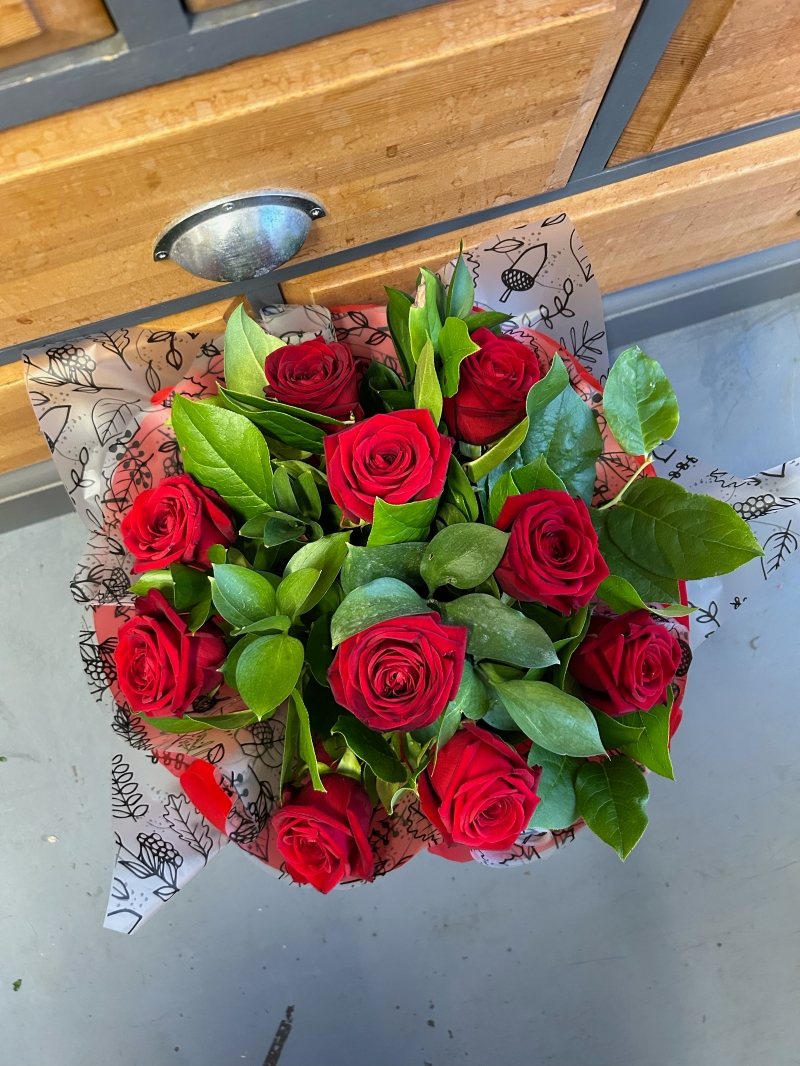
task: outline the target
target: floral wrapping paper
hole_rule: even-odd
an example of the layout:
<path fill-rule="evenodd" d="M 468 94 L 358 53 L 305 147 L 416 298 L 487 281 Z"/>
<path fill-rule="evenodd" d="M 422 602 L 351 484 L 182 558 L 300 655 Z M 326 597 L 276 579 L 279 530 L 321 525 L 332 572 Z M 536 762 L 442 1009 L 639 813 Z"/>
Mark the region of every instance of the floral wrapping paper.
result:
<path fill-rule="evenodd" d="M 90 691 L 105 706 L 118 743 L 112 757 L 111 776 L 116 860 L 105 926 L 131 934 L 231 840 L 261 861 L 277 876 L 288 878 L 270 835 L 270 816 L 277 805 L 283 738 L 283 714 L 235 731 L 212 730 L 191 734 L 164 733 L 151 721 L 129 714 L 116 685 L 113 652 L 119 627 L 132 612 L 133 598 L 128 591 L 133 561 L 123 546 L 118 526 L 138 493 L 181 470 L 179 449 L 168 423 L 173 390 L 192 397 L 212 394 L 224 371 L 220 337 L 163 330 L 130 329 L 92 335 L 79 342 L 27 351 L 25 363 L 29 396 L 63 482 L 89 534 L 86 551 L 71 582 L 72 594 L 85 610 L 79 645 Z M 464 255 L 476 285 L 478 305 L 501 308 L 514 316 L 509 332 L 536 349 L 531 329 L 550 335 L 575 358 L 567 360 L 574 387 L 597 412 L 606 445 L 598 464 L 595 502 L 612 498 L 637 465 L 617 447 L 603 421 L 600 386 L 609 368 L 600 292 L 579 236 L 565 214 L 496 235 Z M 775 575 L 800 542 L 792 529 L 792 508 L 800 504 L 800 459 L 755 478 L 740 480 L 663 446 L 656 459 L 660 474 L 732 503 L 752 525 L 767 555 L 728 577 L 690 584 L 689 599 L 701 608 L 693 618 L 692 643 L 700 643 L 766 582 L 775 584 Z M 292 344 L 315 336 L 348 343 L 357 357 L 382 360 L 399 370 L 386 324 L 385 308 L 377 306 L 334 308 L 275 305 L 261 310 L 262 328 Z M 378 808 L 369 829 L 377 876 L 390 872 L 429 845 L 435 851 L 438 836 L 413 799 L 404 801 L 393 819 Z M 198 757 L 213 765 L 216 780 L 234 801 L 223 832 L 202 817 L 180 787 L 179 778 Z M 581 822 L 566 831 L 526 831 L 508 852 L 475 851 L 465 856 L 488 866 L 517 865 L 543 856 L 571 842 Z M 223 688 L 214 699 L 214 711 L 229 712 L 244 707 L 237 694 Z M 454 266 L 450 263 L 440 272 L 446 281 Z M 689 658 L 679 680 L 682 692 Z M 684 627 L 671 623 L 685 640 Z"/>

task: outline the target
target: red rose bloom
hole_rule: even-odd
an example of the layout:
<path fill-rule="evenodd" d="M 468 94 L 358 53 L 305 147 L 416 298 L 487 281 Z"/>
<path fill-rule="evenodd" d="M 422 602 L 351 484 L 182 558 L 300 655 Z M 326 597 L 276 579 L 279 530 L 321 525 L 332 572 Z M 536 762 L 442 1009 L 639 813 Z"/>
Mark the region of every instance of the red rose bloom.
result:
<path fill-rule="evenodd" d="M 437 498 L 443 489 L 454 441 L 438 432 L 429 411 L 422 409 L 407 409 L 388 414 L 378 414 L 349 428 L 327 436 L 324 443 L 329 488 L 334 500 L 350 521 L 372 521 L 375 497 L 394 504 Z"/>
<path fill-rule="evenodd" d="M 342 642 L 328 671 L 328 678 L 334 699 L 372 729 L 385 732 L 399 730 L 405 731 L 423 728 L 435 721 L 449 701 L 455 697 L 461 680 L 468 632 L 466 627 L 445 625 L 434 611 L 429 614 L 397 618 L 374 625 Z"/>
<path fill-rule="evenodd" d="M 328 344 L 320 338 L 276 349 L 267 358 L 265 368 L 268 384 L 264 389 L 265 395 L 269 398 L 313 412 L 338 419 L 346 419 L 354 412 L 357 419 L 364 416 L 358 402 L 359 376 L 355 360 L 349 346 L 341 343 Z"/>
<path fill-rule="evenodd" d="M 526 402 L 528 391 L 541 378 L 541 369 L 535 353 L 531 348 L 507 336 L 497 336 L 485 328 L 480 328 L 471 335 L 473 342 L 480 345 L 480 350 L 466 357 L 460 365 L 459 386 L 455 396 L 443 398 L 443 416 L 450 432 L 457 440 L 476 445 L 484 445 L 504 434 L 526 416 Z"/>
<path fill-rule="evenodd" d="M 498 737 L 472 723 L 465 723 L 438 753 L 433 769 L 429 766 L 419 778 L 419 792 L 422 811 L 442 835 L 446 844 L 462 844 L 471 849 L 501 850 L 510 847 L 528 826 L 539 799 L 536 790 L 541 773 L 541 768 L 531 768 L 517 752 Z"/>
<path fill-rule="evenodd" d="M 221 631 L 212 624 L 204 625 L 195 635 L 189 632 L 185 620 L 172 609 L 158 590 L 151 588 L 146 597 L 136 600 L 136 615 L 120 627 L 117 646 L 114 653 L 119 685 L 133 712 L 144 712 L 149 716 L 182 716 L 197 697 L 207 694 L 222 683 L 223 677 L 219 671 L 227 656 L 227 648 Z"/>
<path fill-rule="evenodd" d="M 601 554 L 588 509 L 582 500 L 570 497 L 568 493 L 546 489 L 508 497 L 496 522 L 498 528 L 511 531 L 509 542 L 495 576 L 503 592 L 523 602 L 539 602 L 567 614 L 588 604 L 602 581 L 609 576 L 609 570 Z"/>
<path fill-rule="evenodd" d="M 324 776 L 325 793 L 315 791 L 310 783 L 273 815 L 271 824 L 276 836 L 276 845 L 285 862 L 287 870 L 296 882 L 312 884 L 319 892 L 328 893 L 345 878 L 355 877 L 372 881 L 374 861 L 368 838 L 372 812 L 372 804 L 364 788 L 352 779 L 333 773 Z"/>
<path fill-rule="evenodd" d="M 584 689 L 584 696 L 589 703 L 612 716 L 639 710 L 645 711 L 667 700 L 667 688 L 674 678 L 681 661 L 681 649 L 679 641 L 667 627 L 654 621 L 645 609 L 610 618 L 596 615 L 592 618 L 587 635 L 572 657 L 569 669 Z"/>
<path fill-rule="evenodd" d="M 164 478 L 157 487 L 140 493 L 135 499 L 131 509 L 121 522 L 121 534 L 126 547 L 135 558 L 134 572 L 165 568 L 174 562 L 203 567 L 210 566 L 207 555 L 208 549 L 215 544 L 231 545 L 237 536 L 230 508 L 214 490 L 200 486 L 188 474 Z"/>

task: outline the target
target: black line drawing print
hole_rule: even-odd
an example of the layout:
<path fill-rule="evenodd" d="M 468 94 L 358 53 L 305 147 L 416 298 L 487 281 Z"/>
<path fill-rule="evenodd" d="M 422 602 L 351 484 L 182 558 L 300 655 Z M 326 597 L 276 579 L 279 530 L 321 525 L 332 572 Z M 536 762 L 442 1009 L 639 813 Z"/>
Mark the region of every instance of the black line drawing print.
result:
<path fill-rule="evenodd" d="M 130 343 L 130 336 L 127 328 L 110 333 L 104 332 L 98 334 L 102 347 L 118 356 L 128 370 L 133 369 L 125 358 L 124 353 Z"/>
<path fill-rule="evenodd" d="M 743 501 L 734 502 L 733 509 L 746 521 L 751 521 L 776 511 L 794 506 L 800 503 L 800 498 L 794 497 L 777 497 L 770 493 L 759 496 L 752 496 Z"/>
<path fill-rule="evenodd" d="M 747 596 L 740 598 L 737 594 L 732 602 L 730 600 L 730 604 L 736 611 L 747 601 L 748 597 Z"/>
<path fill-rule="evenodd" d="M 500 240 L 494 245 L 486 247 L 486 251 L 509 255 L 523 247 L 524 247 L 524 240 L 519 238 L 508 237 Z"/>
<path fill-rule="evenodd" d="M 550 217 L 544 220 L 540 224 L 542 228 L 559 224 L 567 218 L 566 213 L 561 212 L 559 215 Z"/>
<path fill-rule="evenodd" d="M 92 694 L 99 702 L 111 681 L 116 679 L 116 669 L 113 657 L 113 652 L 116 645 L 116 639 L 106 638 L 100 645 L 95 642 L 95 634 L 93 630 L 82 630 L 79 639 L 79 648 L 84 671 Z"/>
<path fill-rule="evenodd" d="M 26 356 L 24 361 L 37 373 L 30 378 L 41 385 L 57 388 L 64 385 L 74 385 L 77 392 L 100 392 L 93 378 L 93 372 L 96 368 L 96 362 L 83 348 L 79 348 L 72 344 L 68 343 L 61 346 L 49 348 L 44 353 L 48 361 L 47 371 L 39 367 Z"/>
<path fill-rule="evenodd" d="M 97 401 L 92 409 L 91 418 L 99 443 L 104 446 L 111 440 L 124 434 L 128 424 L 140 411 L 139 405 L 135 403 L 105 398 Z"/>
<path fill-rule="evenodd" d="M 133 748 L 139 750 L 150 750 L 150 744 L 146 729 L 140 718 L 131 714 L 127 709 L 119 705 L 115 705 L 115 712 L 111 727 L 114 732 L 123 739 Z"/>
<path fill-rule="evenodd" d="M 158 373 L 153 366 L 153 360 L 149 360 L 147 369 L 145 375 L 146 384 L 151 391 L 151 393 L 157 393 L 161 388 L 161 379 Z"/>
<path fill-rule="evenodd" d="M 785 561 L 800 545 L 800 540 L 797 535 L 791 531 L 792 520 L 790 520 L 785 528 L 779 529 L 768 537 L 762 546 L 766 555 L 760 559 L 764 579 L 768 580 L 770 574 L 779 569 Z"/>
<path fill-rule="evenodd" d="M 157 832 L 136 834 L 139 850 L 137 855 L 124 845 L 117 833 L 116 838 L 118 853 L 127 852 L 131 859 L 119 859 L 119 863 L 139 879 L 145 880 L 154 877 L 159 879 L 163 884 L 152 893 L 164 902 L 178 892 L 177 879 L 179 869 L 183 863 L 183 858 L 174 846 Z"/>
<path fill-rule="evenodd" d="M 519 255 L 510 266 L 501 273 L 501 281 L 506 287 L 505 291 L 499 298 L 499 303 L 505 303 L 513 292 L 524 292 L 532 289 L 539 274 L 547 262 L 548 254 L 548 247 L 546 243 L 541 243 L 528 248 Z"/>
<path fill-rule="evenodd" d="M 60 436 L 67 424 L 71 410 L 71 405 L 56 405 L 47 409 L 39 419 L 39 427 L 46 440 L 51 453 L 54 451 Z"/>
<path fill-rule="evenodd" d="M 174 795 L 170 794 L 164 808 L 164 821 L 175 833 L 178 838 L 198 854 L 202 856 L 204 865 L 207 863 L 213 844 L 206 822 L 197 810 L 184 795 Z"/>
<path fill-rule="evenodd" d="M 573 229 L 570 238 L 570 249 L 574 258 L 580 269 L 585 281 L 588 282 L 593 276 L 592 266 L 587 253 L 578 236 L 577 231 Z"/>
<path fill-rule="evenodd" d="M 183 364 L 183 355 L 177 347 L 175 341 L 176 331 L 162 330 L 151 333 L 149 339 L 150 343 L 167 343 L 168 347 L 165 357 L 168 364 L 175 370 L 180 370 Z"/>
<path fill-rule="evenodd" d="M 113 900 L 121 902 L 128 902 L 131 898 L 129 889 L 125 881 L 118 877 L 114 876 L 112 884 L 111 897 Z M 129 934 L 133 933 L 144 916 L 140 912 L 130 907 L 120 907 L 116 909 L 108 911 L 107 918 L 123 914 L 128 914 L 137 919 L 130 928 L 125 931 Z"/>
<path fill-rule="evenodd" d="M 719 608 L 717 603 L 713 600 L 709 603 L 707 608 L 700 608 L 697 604 L 690 603 L 690 606 L 697 608 L 697 613 L 692 616 L 694 621 L 701 625 L 708 625 L 713 623 L 719 629 L 721 624 L 717 617 Z"/>
<path fill-rule="evenodd" d="M 585 320 L 583 324 L 580 343 L 574 326 L 570 327 L 570 343 L 568 344 L 562 336 L 559 340 L 560 344 L 569 351 L 584 364 L 594 365 L 597 361 L 595 356 L 602 355 L 602 349 L 595 346 L 605 335 L 606 331 L 602 330 L 588 337 L 589 322 Z"/>
<path fill-rule="evenodd" d="M 93 478 L 87 478 L 85 475 L 86 468 L 89 464 L 90 460 L 90 454 L 87 446 L 82 446 L 79 452 L 77 462 L 77 467 L 70 468 L 69 475 L 72 486 L 68 491 L 70 498 L 77 490 L 91 487 L 94 483 Z"/>
<path fill-rule="evenodd" d="M 692 465 L 698 462 L 697 458 L 687 455 L 686 455 L 685 459 L 677 463 L 675 468 L 669 472 L 668 477 L 672 480 L 680 479 L 682 473 L 690 469 Z"/>
<path fill-rule="evenodd" d="M 133 780 L 133 774 L 128 763 L 124 761 L 122 755 L 118 753 L 112 757 L 112 817 L 116 819 L 131 819 L 135 822 L 143 818 L 149 809 L 149 804 L 143 801 L 142 793 L 138 791 L 139 786 L 137 782 Z"/>
<path fill-rule="evenodd" d="M 552 313 L 546 305 L 541 304 L 539 310 L 541 319 L 549 330 L 553 328 L 553 319 L 561 316 L 565 318 L 574 318 L 575 312 L 568 306 L 570 298 L 574 292 L 574 284 L 568 276 L 564 281 L 563 289 L 564 299 L 562 300 L 560 295 L 554 294 L 554 309 Z"/>

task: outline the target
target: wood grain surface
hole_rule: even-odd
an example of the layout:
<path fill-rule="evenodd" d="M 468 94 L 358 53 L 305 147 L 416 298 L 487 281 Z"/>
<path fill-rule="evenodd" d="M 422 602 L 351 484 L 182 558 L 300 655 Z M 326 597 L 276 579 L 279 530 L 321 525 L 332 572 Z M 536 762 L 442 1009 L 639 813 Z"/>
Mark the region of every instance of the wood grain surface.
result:
<path fill-rule="evenodd" d="M 298 259 L 308 259 L 559 186 L 570 173 L 641 0 L 493 0 L 489 19 L 485 0 L 452 0 L 274 54 L 52 117 L 0 135 L 0 346 L 7 346 L 213 287 L 169 262 L 152 261 L 154 237 L 174 217 L 213 198 L 264 187 L 302 189 L 322 199 L 329 216 L 315 224 Z"/>
<path fill-rule="evenodd" d="M 114 34 L 116 29 L 101 0 L 0 0 L 0 69 L 92 42 Z"/>

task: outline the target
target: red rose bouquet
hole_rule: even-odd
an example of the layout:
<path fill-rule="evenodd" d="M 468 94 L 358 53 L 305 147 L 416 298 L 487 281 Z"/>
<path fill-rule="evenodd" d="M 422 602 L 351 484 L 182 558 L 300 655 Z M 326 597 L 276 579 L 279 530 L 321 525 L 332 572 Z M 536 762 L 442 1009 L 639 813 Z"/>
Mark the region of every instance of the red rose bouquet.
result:
<path fill-rule="evenodd" d="M 678 724 L 688 662 L 686 581 L 722 575 L 764 553 L 732 506 L 653 475 L 652 453 L 678 426 L 678 402 L 660 366 L 635 346 L 618 357 L 602 387 L 574 353 L 584 345 L 572 332 L 570 346 L 476 301 L 473 273 L 460 255 L 447 282 L 424 268 L 413 296 L 389 289 L 387 309 L 349 309 L 335 340 L 295 333 L 296 344 L 268 333 L 237 308 L 224 337 L 224 359 L 158 393 L 119 455 L 107 460 L 106 511 L 116 505 L 116 540 L 103 528 L 105 554 L 130 553 L 135 581 L 129 592 L 92 593 L 97 646 L 120 718 L 118 730 L 177 777 L 203 822 L 294 880 L 323 891 L 392 870 L 424 846 L 444 857 L 500 864 L 543 849 L 586 825 L 625 858 L 646 829 L 647 771 L 671 778 L 670 740 Z M 151 835 L 120 842 L 121 866 L 167 876 L 169 861 L 153 867 Z M 135 463 L 156 439 L 162 477 L 144 476 Z M 380 360 L 349 334 L 379 328 Z M 177 852 L 165 893 L 180 885 Z M 121 796 L 135 814 L 136 803 L 126 778 Z"/>

